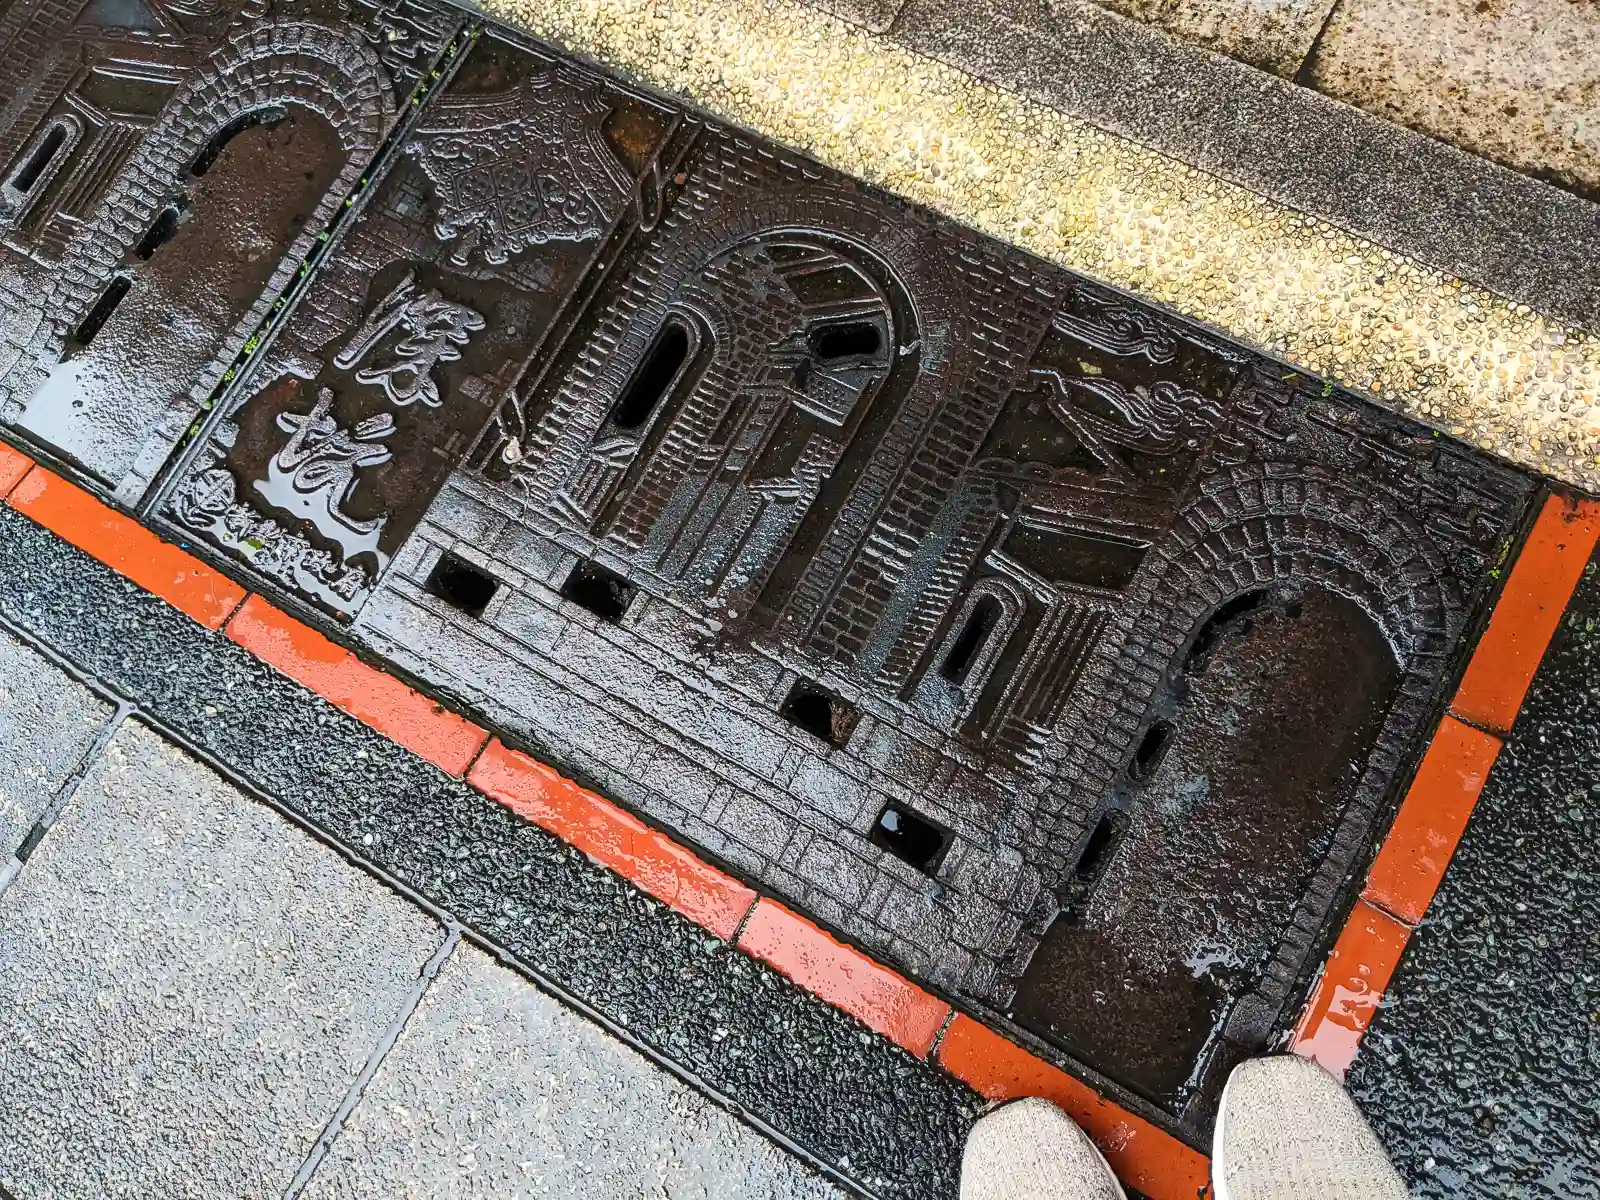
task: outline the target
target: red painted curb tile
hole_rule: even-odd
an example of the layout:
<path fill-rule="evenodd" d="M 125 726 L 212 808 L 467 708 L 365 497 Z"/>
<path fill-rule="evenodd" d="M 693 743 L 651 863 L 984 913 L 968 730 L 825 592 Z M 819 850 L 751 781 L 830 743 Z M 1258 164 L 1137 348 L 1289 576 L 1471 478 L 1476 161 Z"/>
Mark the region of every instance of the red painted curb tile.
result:
<path fill-rule="evenodd" d="M 1341 1079 L 1347 1073 L 1409 938 L 1411 929 L 1390 915 L 1359 899 L 1327 962 L 1292 1042 L 1293 1052 L 1316 1061 Z"/>
<path fill-rule="evenodd" d="M 257 596 L 250 596 L 225 628 L 228 637 L 277 670 L 315 692 L 339 708 L 452 775 L 461 777 L 489 736 L 487 731 L 446 709 L 385 672 L 364 663 L 347 650 Z"/>
<path fill-rule="evenodd" d="M 931 1051 L 951 1006 L 848 945 L 841 943 L 806 919 L 768 898 L 760 899 L 738 940 L 741 949 L 773 966 L 804 989 L 862 1021 L 866 1025 L 921 1058 Z"/>
<path fill-rule="evenodd" d="M 468 781 L 482 792 L 609 867 L 724 940 L 731 940 L 757 897 L 755 892 L 625 811 L 567 779 L 549 767 L 492 739 L 470 771 Z"/>
<path fill-rule="evenodd" d="M 1501 749 L 1501 740 L 1446 716 L 1432 741 L 1371 869 L 1363 897 L 1409 924 L 1420 923 L 1455 852 L 1488 775 Z"/>
<path fill-rule="evenodd" d="M 0 443 L 0 498 L 8 495 L 34 465 L 28 457 L 6 445 Z"/>
<path fill-rule="evenodd" d="M 1509 733 L 1528 688 L 1600 535 L 1600 502 L 1552 495 L 1548 498 L 1516 562 L 1465 673 L 1450 709 L 1460 718 L 1503 734 Z"/>
<path fill-rule="evenodd" d="M 246 590 L 175 546 L 165 542 L 132 519 L 113 510 L 79 487 L 37 466 L 10 492 L 9 503 L 16 509 L 209 628 L 218 629 L 246 596 Z"/>
<path fill-rule="evenodd" d="M 1123 1183 L 1157 1200 L 1194 1200 L 1208 1193 L 1209 1159 L 1164 1131 L 1106 1099 L 1078 1079 L 1049 1064 L 965 1015 L 956 1015 L 940 1044 L 939 1057 L 944 1067 L 988 1099 L 998 1101 L 1031 1096 L 1046 1098 L 1057 1105 L 1091 1136 Z"/>

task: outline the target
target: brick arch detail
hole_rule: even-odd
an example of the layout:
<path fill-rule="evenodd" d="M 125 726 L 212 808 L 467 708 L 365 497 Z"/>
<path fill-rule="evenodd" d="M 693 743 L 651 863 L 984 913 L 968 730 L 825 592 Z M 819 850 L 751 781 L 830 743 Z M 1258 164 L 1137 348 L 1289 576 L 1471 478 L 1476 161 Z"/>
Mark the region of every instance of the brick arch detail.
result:
<path fill-rule="evenodd" d="M 236 32 L 204 61 L 174 96 L 99 204 L 93 218 L 67 248 L 46 307 L 47 319 L 36 333 L 31 357 L 42 365 L 58 360 L 70 333 L 180 183 L 204 144 L 236 119 L 272 106 L 299 106 L 321 117 L 334 131 L 346 156 L 341 172 L 285 252 L 265 288 L 228 333 L 189 392 L 190 408 L 180 416 L 184 424 L 219 384 L 226 367 L 265 318 L 275 298 L 286 289 L 318 236 L 373 161 L 394 119 L 393 83 L 377 56 L 357 32 L 300 20 L 263 23 Z M 119 495 L 133 501 L 159 468 L 173 431 L 162 428 L 151 435 L 128 478 L 120 482 Z"/>
<path fill-rule="evenodd" d="M 993 1001 L 1007 1005 L 1054 912 L 1053 893 L 1070 875 L 1072 859 L 1103 799 L 1122 775 L 1152 703 L 1200 629 L 1224 603 L 1255 591 L 1288 582 L 1336 593 L 1358 604 L 1393 648 L 1400 674 L 1388 711 L 1332 842 L 1248 1004 L 1240 1003 L 1239 1022 L 1276 1016 L 1357 859 L 1404 757 L 1406 731 L 1424 725 L 1444 663 L 1444 652 L 1464 619 L 1464 604 L 1443 556 L 1419 524 L 1381 495 L 1365 495 L 1330 471 L 1302 464 L 1268 463 L 1226 468 L 1210 476 L 1151 551 L 1089 665 L 1058 730 L 1065 748 L 1053 790 L 1029 797 L 1011 813 L 999 841 L 1028 843 L 1027 857 L 1040 867 L 1043 885 L 1019 935 L 985 988 Z M 1104 728 L 1105 739 L 1073 739 L 1073 728 Z"/>

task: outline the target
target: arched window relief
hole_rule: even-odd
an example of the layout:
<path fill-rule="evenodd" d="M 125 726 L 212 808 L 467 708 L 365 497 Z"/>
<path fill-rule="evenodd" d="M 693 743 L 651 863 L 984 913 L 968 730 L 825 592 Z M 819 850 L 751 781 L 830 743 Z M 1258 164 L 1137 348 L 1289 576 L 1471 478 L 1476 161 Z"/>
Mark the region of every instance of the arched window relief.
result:
<path fill-rule="evenodd" d="M 22 217 L 31 205 L 44 191 L 82 135 L 82 123 L 74 116 L 68 114 L 52 118 L 36 134 L 15 161 L 0 187 L 0 222 L 14 222 Z"/>
<path fill-rule="evenodd" d="M 933 674 L 949 693 L 957 714 L 963 715 L 970 711 L 983 691 L 1023 613 L 1024 601 L 1015 587 L 1004 579 L 985 579 L 973 585 L 957 617 L 951 624 L 934 658 Z"/>
<path fill-rule="evenodd" d="M 645 426 L 673 391 L 695 353 L 697 339 L 691 324 L 677 313 L 667 317 L 653 339 L 645 355 L 611 410 L 609 424 L 616 430 L 633 431 Z"/>

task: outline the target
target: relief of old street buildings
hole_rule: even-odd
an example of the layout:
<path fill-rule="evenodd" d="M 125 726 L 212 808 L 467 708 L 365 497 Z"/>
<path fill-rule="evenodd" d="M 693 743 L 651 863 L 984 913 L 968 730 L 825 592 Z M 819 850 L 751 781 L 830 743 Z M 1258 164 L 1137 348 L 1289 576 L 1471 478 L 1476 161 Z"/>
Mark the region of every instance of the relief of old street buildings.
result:
<path fill-rule="evenodd" d="M 185 539 L 198 540 L 285 603 L 304 602 L 351 638 L 461 701 L 504 732 L 960 1002 L 1000 1013 L 1192 1129 L 1232 1061 L 1261 1047 L 1290 1018 L 1429 727 L 1503 552 L 1521 529 L 1533 484 L 1480 454 L 1175 317 L 1013 251 L 771 145 L 489 29 L 458 38 L 462 18 L 414 4 L 308 3 L 238 11 L 208 0 L 100 0 L 0 10 L 0 44 L 42 46 L 33 78 L 0 84 L 0 398 L 4 422 Z M 277 303 L 340 210 L 325 252 L 285 305 Z M 438 61 L 441 78 L 418 107 L 408 97 Z"/>

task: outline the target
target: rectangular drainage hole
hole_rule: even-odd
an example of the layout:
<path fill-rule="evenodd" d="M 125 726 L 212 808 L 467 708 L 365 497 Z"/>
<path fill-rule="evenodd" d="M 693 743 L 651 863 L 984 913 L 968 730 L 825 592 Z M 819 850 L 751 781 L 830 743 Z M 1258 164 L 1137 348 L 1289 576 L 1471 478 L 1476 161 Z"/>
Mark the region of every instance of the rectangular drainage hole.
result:
<path fill-rule="evenodd" d="M 793 724 L 805 730 L 836 748 L 841 748 L 847 743 L 859 717 L 859 712 L 853 704 L 818 685 L 802 679 L 796 682 L 780 709 L 780 715 Z"/>
<path fill-rule="evenodd" d="M 451 554 L 443 554 L 425 583 L 425 590 L 454 607 L 475 617 L 480 617 L 499 587 L 498 581 L 488 574 Z"/>
<path fill-rule="evenodd" d="M 622 577 L 593 562 L 578 562 L 560 590 L 560 595 L 565 599 L 589 611 L 609 623 L 619 623 L 633 601 L 637 587 Z"/>
<path fill-rule="evenodd" d="M 931 875 L 936 871 L 951 841 L 951 833 L 926 818 L 908 809 L 891 803 L 882 812 L 870 835 L 872 843 L 924 873 Z"/>

